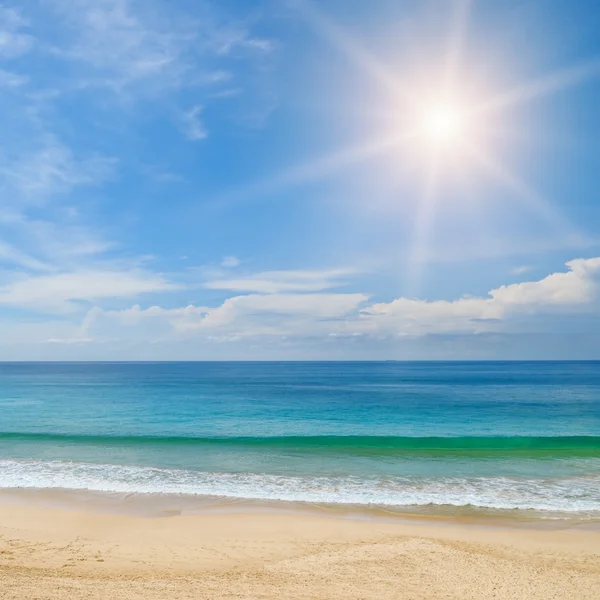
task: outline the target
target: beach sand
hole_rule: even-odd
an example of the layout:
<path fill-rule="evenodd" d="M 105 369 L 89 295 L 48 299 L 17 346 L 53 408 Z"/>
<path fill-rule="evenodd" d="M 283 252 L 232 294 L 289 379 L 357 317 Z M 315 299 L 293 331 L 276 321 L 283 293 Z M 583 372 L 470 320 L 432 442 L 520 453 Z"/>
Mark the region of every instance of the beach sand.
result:
<path fill-rule="evenodd" d="M 204 598 L 249 599 L 409 599 L 413 600 L 470 599 L 575 600 L 600 599 L 600 532 L 574 529 L 550 530 L 513 527 L 481 527 L 458 522 L 357 520 L 329 516 L 277 513 L 215 514 L 150 518 L 10 505 L 0 507 L 0 598 L 7 599 L 155 599 Z"/>

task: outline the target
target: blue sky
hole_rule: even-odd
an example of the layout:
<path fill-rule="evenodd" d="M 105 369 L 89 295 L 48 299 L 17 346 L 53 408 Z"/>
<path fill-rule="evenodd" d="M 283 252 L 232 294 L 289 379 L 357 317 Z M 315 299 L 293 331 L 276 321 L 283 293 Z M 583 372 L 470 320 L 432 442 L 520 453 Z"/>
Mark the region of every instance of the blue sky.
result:
<path fill-rule="evenodd" d="M 0 12 L 0 360 L 325 359 L 495 359 L 600 358 L 600 122 L 596 113 L 600 102 L 600 9 L 594 1 L 396 0 L 224 0 L 218 2 L 182 0 L 2 0 Z"/>

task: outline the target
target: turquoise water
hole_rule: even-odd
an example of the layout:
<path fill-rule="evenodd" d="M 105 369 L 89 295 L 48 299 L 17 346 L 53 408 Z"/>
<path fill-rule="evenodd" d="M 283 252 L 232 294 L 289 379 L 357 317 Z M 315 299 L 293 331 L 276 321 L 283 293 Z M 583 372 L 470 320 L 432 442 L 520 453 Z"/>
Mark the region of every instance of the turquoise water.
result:
<path fill-rule="evenodd" d="M 74 490 L 129 495 L 192 498 L 240 498 L 393 508 L 426 511 L 479 508 L 555 517 L 600 518 L 600 362 L 498 363 L 381 363 L 0 363 L 0 488 Z"/>

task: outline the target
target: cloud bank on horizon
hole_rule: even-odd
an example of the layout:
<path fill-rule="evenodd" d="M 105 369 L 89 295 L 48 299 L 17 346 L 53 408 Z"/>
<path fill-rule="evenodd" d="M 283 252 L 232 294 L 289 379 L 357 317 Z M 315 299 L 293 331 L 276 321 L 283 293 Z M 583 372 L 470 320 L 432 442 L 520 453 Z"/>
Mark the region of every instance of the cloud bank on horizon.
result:
<path fill-rule="evenodd" d="M 558 62 L 552 50 L 566 10 L 574 21 L 600 20 L 600 12 L 583 0 L 524 16 L 511 0 L 501 7 L 474 2 L 467 19 L 462 0 L 448 4 L 448 14 L 435 16 L 425 5 L 412 9 L 384 0 L 368 5 L 360 2 L 282 3 L 265 0 L 185 3 L 156 0 L 53 0 L 37 4 L 11 0 L 0 4 L 0 360 L 389 359 L 600 358 L 600 203 L 597 196 L 600 128 L 594 117 L 600 94 L 600 44 L 592 34 L 568 40 Z M 444 62 L 446 75 L 461 70 L 461 87 L 486 87 L 490 96 L 478 111 L 510 110 L 472 138 L 496 152 L 464 152 L 449 137 L 457 125 L 446 109 L 427 122 L 428 142 L 398 126 L 406 112 L 393 106 L 420 104 L 413 81 L 415 47 L 426 65 Z M 530 27 L 529 19 L 544 19 L 546 37 L 518 36 Z M 427 65 L 427 89 L 443 76 Z M 528 57 L 512 82 L 515 55 Z M 461 35 L 443 35 L 449 19 Z M 495 30 L 494 49 L 485 40 Z"/>

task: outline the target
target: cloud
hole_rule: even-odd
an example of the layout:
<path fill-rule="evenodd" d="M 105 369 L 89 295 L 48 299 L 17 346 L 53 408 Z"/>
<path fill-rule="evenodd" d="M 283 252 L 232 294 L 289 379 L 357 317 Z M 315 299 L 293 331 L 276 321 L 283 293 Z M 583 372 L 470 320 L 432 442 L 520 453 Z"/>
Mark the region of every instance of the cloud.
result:
<path fill-rule="evenodd" d="M 47 343 L 56 344 L 70 345 L 75 344 L 80 344 L 91 343 L 94 341 L 93 338 L 51 338 L 47 340 Z"/>
<path fill-rule="evenodd" d="M 116 320 L 121 324 L 137 325 L 151 321 L 161 321 L 169 323 L 177 333 L 195 333 L 202 332 L 210 336 L 225 336 L 238 339 L 264 335 L 278 336 L 307 334 L 307 326 L 314 331 L 316 323 L 340 319 L 353 312 L 369 298 L 363 294 L 348 294 L 322 293 L 318 294 L 253 294 L 231 297 L 216 307 L 189 305 L 185 307 L 170 309 L 154 306 L 144 309 L 137 305 L 125 310 L 97 313 L 95 317 Z"/>
<path fill-rule="evenodd" d="M 71 272 L 34 276 L 24 276 L 0 287 L 0 305 L 34 309 L 40 312 L 51 312 L 55 311 L 66 312 L 78 310 L 77 302 L 89 302 L 115 298 L 129 298 L 144 294 L 171 291 L 177 289 L 176 285 L 171 283 L 159 274 L 136 271 L 119 271 L 83 270 Z"/>
<path fill-rule="evenodd" d="M 0 240 L 0 264 L 16 265 L 30 270 L 41 271 L 51 270 L 51 267 L 47 264 L 21 251 L 9 244 Z"/>
<path fill-rule="evenodd" d="M 38 201 L 55 194 L 65 194 L 77 187 L 95 185 L 112 177 L 117 159 L 98 156 L 93 156 L 83 159 L 76 159 L 70 149 L 55 139 L 49 139 L 41 148 L 26 154 L 11 162 L 0 166 L 0 174 L 1 180 L 19 193 L 21 198 Z"/>
<path fill-rule="evenodd" d="M 216 326 L 232 322 L 240 317 L 250 315 L 265 314 L 273 316 L 286 316 L 290 315 L 309 316 L 319 319 L 340 318 L 346 315 L 368 299 L 367 295 L 356 293 L 350 294 L 331 293 L 309 294 L 284 294 L 275 293 L 266 295 L 254 294 L 233 297 L 228 299 L 219 307 L 206 313 L 203 322 L 211 326 Z"/>
<path fill-rule="evenodd" d="M 23 261 L 23 257 L 33 258 L 37 263 L 46 265 L 48 269 L 56 271 L 65 270 L 97 258 L 101 255 L 114 248 L 114 244 L 104 239 L 95 232 L 66 218 L 66 223 L 61 220 L 59 211 L 53 207 L 52 212 L 53 220 L 29 217 L 22 212 L 0 212 L 0 236 L 6 240 L 12 237 L 13 243 L 4 242 L 3 259 L 7 262 L 33 270 L 41 270 L 32 262 L 28 265 Z M 26 246 L 28 251 L 24 252 L 18 248 Z"/>
<path fill-rule="evenodd" d="M 169 77 L 176 61 L 186 43 L 192 42 L 192 27 L 187 31 L 170 31 L 168 18 L 150 18 L 151 9 L 145 19 L 135 10 L 133 3 L 126 0 L 99 0 L 92 2 L 81 0 L 56 0 L 55 6 L 75 37 L 71 47 L 61 51 L 62 55 L 75 61 L 87 63 L 96 69 L 98 74 L 104 74 L 104 83 L 118 87 L 147 78 L 162 75 Z M 175 78 L 178 73 L 171 73 Z"/>
<path fill-rule="evenodd" d="M 512 319 L 542 315 L 549 311 L 554 317 L 597 311 L 600 298 L 600 258 L 574 260 L 567 263 L 567 271 L 552 274 L 540 280 L 495 288 L 484 297 L 463 297 L 456 300 L 427 300 L 399 298 L 392 301 L 368 304 L 369 296 L 361 293 L 306 292 L 302 290 L 293 293 L 280 291 L 255 293 L 234 296 L 213 307 L 193 304 L 178 308 L 166 308 L 155 305 L 145 309 L 138 305 L 118 311 L 97 311 L 94 320 L 102 323 L 98 330 L 109 330 L 117 324 L 122 332 L 129 327 L 142 336 L 149 323 L 167 339 L 170 335 L 200 336 L 204 339 L 237 340 L 265 336 L 294 339 L 361 338 L 378 340 L 440 336 L 502 333 L 508 330 Z M 311 271 L 270 272 L 272 281 L 291 281 L 297 285 L 322 286 L 332 274 L 337 275 L 342 271 L 315 272 Z M 258 275 L 259 288 L 264 283 L 263 274 Z"/>
<path fill-rule="evenodd" d="M 0 69 L 0 87 L 11 88 L 18 88 L 26 84 L 30 81 L 29 77 L 21 75 L 2 69 Z"/>
<path fill-rule="evenodd" d="M 122 300 L 147 294 L 174 292 L 182 288 L 159 274 L 140 270 L 81 270 L 20 277 L 0 287 L 0 304 L 43 312 L 80 312 L 84 305 L 93 306 L 77 329 L 64 336 L 54 335 L 46 337 L 56 343 L 96 340 L 155 337 L 159 339 L 175 339 L 181 336 L 223 341 L 268 337 L 284 339 L 342 339 L 360 336 L 374 340 L 413 338 L 435 335 L 466 335 L 509 332 L 512 321 L 544 315 L 563 316 L 592 313 L 600 309 L 600 257 L 568 261 L 566 271 L 553 273 L 539 280 L 500 286 L 481 297 L 464 297 L 453 300 L 431 300 L 398 298 L 389 302 L 369 303 L 369 295 L 362 293 L 335 293 L 326 290 L 346 282 L 351 273 L 349 269 L 315 271 L 307 270 L 275 271 L 253 274 L 242 280 L 227 280 L 222 289 L 244 288 L 248 293 L 235 295 L 214 306 L 194 304 L 172 308 L 155 305 L 144 308 L 137 304 L 129 308 L 115 309 L 102 308 L 103 301 L 118 299 Z M 33 268 L 45 268 L 30 257 L 11 257 Z"/>
<path fill-rule="evenodd" d="M 0 6 L 0 59 L 10 59 L 18 57 L 28 52 L 34 44 L 34 38 L 23 31 L 27 28 L 28 22 L 15 9 Z"/>
<path fill-rule="evenodd" d="M 333 270 L 320 270 L 312 271 L 296 270 L 260 272 L 244 278 L 228 279 L 217 279 L 206 283 L 205 287 L 211 289 L 264 293 L 271 294 L 281 292 L 313 292 L 338 287 L 344 284 L 345 279 L 356 272 L 350 269 L 337 269 Z"/>
<path fill-rule="evenodd" d="M 226 268 L 234 268 L 240 265 L 241 261 L 235 256 L 226 256 L 221 260 L 220 265 L 221 267 Z"/>
<path fill-rule="evenodd" d="M 27 329 L 36 340 L 35 329 L 27 320 L 46 323 L 50 312 L 57 314 L 49 328 L 40 327 L 40 339 L 62 345 L 95 338 L 78 329 L 82 314 L 95 304 L 101 309 L 129 306 L 140 297 L 154 304 L 163 298 L 159 295 L 183 289 L 138 256 L 131 236 L 125 236 L 133 217 L 127 189 L 142 176 L 165 182 L 188 182 L 176 172 L 182 167 L 171 163 L 174 154 L 157 156 L 165 149 L 148 147 L 148 163 L 160 166 L 144 174 L 139 166 L 147 157 L 138 157 L 127 142 L 147 135 L 147 124 L 170 119 L 187 107 L 186 135 L 195 140 L 207 137 L 201 110 L 225 89 L 238 88 L 251 101 L 269 81 L 261 67 L 274 46 L 270 41 L 251 34 L 255 16 L 244 17 L 244 7 L 231 15 L 220 3 L 201 1 L 179 6 L 160 0 L 55 0 L 21 4 L 22 14 L 0 2 L 0 124 L 2 140 L 0 148 L 0 304 L 6 316 L 20 311 L 10 330 L 18 340 L 17 325 Z M 221 269 L 237 267 L 232 256 L 224 261 Z M 1 339 L 7 327 L 5 322 L 0 332 Z M 144 194 L 143 184 L 134 191 Z"/>
<path fill-rule="evenodd" d="M 238 50 L 257 51 L 263 54 L 273 48 L 269 40 L 254 38 L 240 22 L 229 22 L 216 12 L 214 6 L 207 2 L 194 2 L 194 13 L 183 13 L 175 5 L 151 0 L 145 2 L 130 0 L 97 0 L 91 3 L 85 0 L 53 0 L 55 5 L 72 38 L 71 43 L 55 50 L 58 55 L 92 68 L 93 72 L 88 74 L 88 85 L 107 87 L 118 93 L 131 92 L 132 88 L 158 94 L 183 87 L 217 84 L 228 80 L 232 74 L 220 68 L 215 69 L 206 62 L 209 57 L 233 57 Z"/>
<path fill-rule="evenodd" d="M 493 301 L 507 307 L 563 306 L 588 304 L 596 297 L 598 290 L 598 275 L 600 271 L 600 257 L 588 259 L 578 259 L 567 262 L 568 272 L 554 273 L 539 281 L 514 284 L 500 287 L 489 292 Z"/>
<path fill-rule="evenodd" d="M 182 124 L 185 135 L 189 140 L 196 141 L 205 139 L 208 135 L 208 133 L 202 121 L 200 116 L 203 110 L 202 105 L 197 105 L 182 114 Z"/>
<path fill-rule="evenodd" d="M 600 330 L 600 262 L 599 258 L 569 260 L 565 271 L 553 273 L 539 280 L 496 287 L 484 296 L 434 300 L 398 298 L 389 302 L 372 302 L 366 293 L 333 293 L 328 290 L 237 294 L 215 304 L 194 303 L 181 306 L 160 306 L 152 297 L 148 306 L 123 304 L 131 298 L 148 294 L 171 294 L 183 290 L 161 275 L 141 270 L 83 271 L 44 274 L 15 281 L 0 287 L 0 304 L 31 309 L 34 314 L 55 311 L 63 321 L 42 321 L 37 315 L 35 322 L 0 322 L 3 339 L 26 340 L 30 344 L 53 344 L 61 356 L 105 358 L 116 352 L 120 358 L 133 358 L 126 353 L 135 349 L 135 356 L 155 359 L 173 358 L 214 357 L 215 344 L 235 349 L 237 358 L 247 358 L 250 348 L 254 358 L 283 356 L 313 358 L 356 357 L 391 357 L 399 348 L 403 357 L 411 357 L 411 347 L 423 357 L 511 357 L 509 348 L 524 347 L 524 357 L 547 356 L 543 351 L 535 355 L 535 343 L 549 344 L 559 336 L 571 335 L 585 325 L 587 354 Z M 305 280 L 313 280 L 318 271 L 269 272 L 285 274 L 284 279 L 303 272 Z M 217 353 L 223 359 L 231 358 L 224 349 Z M 71 347 L 84 353 L 80 355 L 68 354 Z M 169 295 L 164 297 L 177 301 L 178 296 Z"/>
<path fill-rule="evenodd" d="M 528 272 L 531 271 L 532 267 L 525 265 L 521 265 L 511 269 L 510 273 L 516 275 L 520 275 Z"/>
<path fill-rule="evenodd" d="M 359 330 L 376 335 L 385 335 L 416 336 L 430 333 L 469 332 L 476 333 L 493 327 L 503 315 L 503 309 L 490 299 L 480 298 L 464 298 L 453 301 L 440 300 L 436 301 L 429 301 L 404 298 L 400 298 L 388 303 L 378 303 L 363 309 L 359 323 Z"/>
<path fill-rule="evenodd" d="M 385 331 L 398 335 L 423 335 L 429 333 L 440 333 L 457 332 L 476 333 L 501 329 L 502 323 L 519 314 L 537 314 L 547 312 L 562 313 L 597 308 L 600 282 L 600 257 L 587 259 L 576 259 L 566 263 L 568 271 L 550 274 L 541 280 L 501 286 L 490 291 L 487 297 L 465 297 L 452 301 L 441 300 L 429 301 L 400 298 L 389 303 L 378 303 L 362 310 L 364 330 L 381 333 Z"/>
<path fill-rule="evenodd" d="M 247 27 L 240 23 L 231 23 L 219 28 L 213 28 L 209 38 L 209 43 L 215 53 L 223 56 L 232 54 L 240 50 L 248 50 L 262 54 L 269 53 L 274 50 L 275 46 L 272 40 L 261 38 L 256 38 L 249 35 Z"/>

